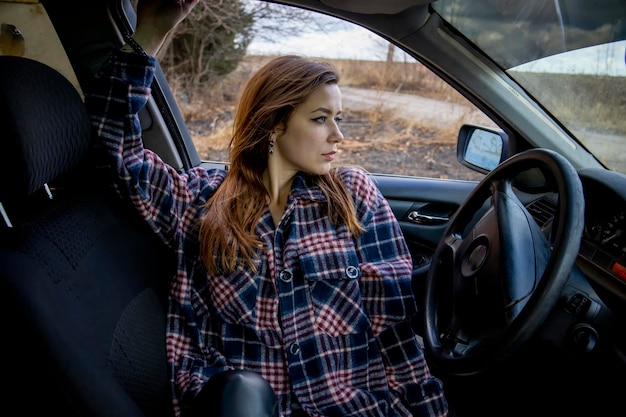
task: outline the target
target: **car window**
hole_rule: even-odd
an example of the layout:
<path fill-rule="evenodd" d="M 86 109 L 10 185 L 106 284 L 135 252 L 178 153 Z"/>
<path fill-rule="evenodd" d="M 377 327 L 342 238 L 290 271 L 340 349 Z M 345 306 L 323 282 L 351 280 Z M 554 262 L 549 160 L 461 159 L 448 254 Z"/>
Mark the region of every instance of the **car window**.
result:
<path fill-rule="evenodd" d="M 46 64 L 55 69 L 68 78 L 82 95 L 80 87 L 69 60 L 44 7 L 37 0 L 28 0 L 10 1 L 2 0 L 0 4 L 0 55 L 23 56 Z"/>
<path fill-rule="evenodd" d="M 624 91 L 626 87 L 626 26 L 623 18 L 626 14 L 626 3 L 622 0 L 606 0 L 601 2 L 528 0 L 523 2 L 500 1 L 469 2 L 462 0 L 439 0 L 432 4 L 433 9 L 446 21 L 457 28 L 474 44 L 486 54 L 545 109 L 605 166 L 614 171 L 626 173 L 626 164 L 622 147 L 626 129 Z M 540 146 L 558 149 L 562 140 L 557 134 Z M 573 152 L 565 152 L 569 158 L 573 158 Z"/>
<path fill-rule="evenodd" d="M 548 110 L 559 118 L 586 147 L 608 167 L 619 172 L 626 173 L 626 162 L 620 149 L 626 130 L 626 120 L 623 116 L 626 106 L 623 98 L 626 75 L 625 55 L 626 41 L 620 41 L 596 45 L 556 54 L 526 63 L 510 69 L 511 76 L 522 82 L 535 97 L 540 97 Z M 598 96 L 602 96 L 602 102 L 597 101 Z M 588 92 L 593 91 L 599 93 L 593 95 Z"/>
<path fill-rule="evenodd" d="M 167 68 L 167 59 L 160 62 L 169 79 L 174 79 L 171 85 L 201 158 L 205 161 L 221 162 L 226 160 L 232 117 L 239 90 L 252 72 L 271 56 L 291 53 L 330 60 L 340 71 L 344 116 L 341 125 L 344 138 L 336 164 L 355 164 L 375 173 L 476 180 L 484 176 L 458 163 L 456 155 L 456 144 L 459 128 L 464 122 L 496 127 L 486 115 L 424 66 L 383 39 L 361 27 L 328 16 L 302 11 L 292 20 L 299 30 L 276 32 L 277 24 L 271 24 L 271 17 L 257 25 L 252 39 L 243 58 L 235 70 L 223 78 L 219 85 L 204 93 L 182 89 L 175 79 L 181 75 Z M 306 21 L 307 25 L 297 25 L 297 18 Z M 289 6 L 271 5 L 276 8 Z"/>

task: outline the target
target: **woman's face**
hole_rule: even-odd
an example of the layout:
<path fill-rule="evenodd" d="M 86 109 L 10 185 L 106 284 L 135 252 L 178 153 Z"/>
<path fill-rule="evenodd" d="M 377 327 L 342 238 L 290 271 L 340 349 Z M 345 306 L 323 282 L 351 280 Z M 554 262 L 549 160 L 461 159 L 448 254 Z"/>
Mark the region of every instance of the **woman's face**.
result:
<path fill-rule="evenodd" d="M 337 84 L 324 84 L 314 90 L 307 100 L 294 110 L 287 121 L 287 126 L 285 130 L 277 129 L 273 154 L 269 157 L 277 159 L 272 163 L 278 163 L 282 172 L 288 175 L 293 175 L 299 171 L 319 175 L 327 173 L 330 169 L 337 152 L 337 145 L 344 139 L 338 125 L 341 120 L 341 93 Z"/>

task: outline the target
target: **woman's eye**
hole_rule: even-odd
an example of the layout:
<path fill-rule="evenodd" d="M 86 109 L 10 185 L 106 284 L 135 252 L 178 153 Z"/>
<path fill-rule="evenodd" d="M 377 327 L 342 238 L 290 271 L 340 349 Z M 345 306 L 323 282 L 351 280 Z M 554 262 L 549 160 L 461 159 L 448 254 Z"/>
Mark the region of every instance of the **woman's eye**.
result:
<path fill-rule="evenodd" d="M 324 123 L 327 121 L 328 117 L 326 116 L 321 116 L 317 118 L 315 118 L 312 120 L 323 124 Z M 343 118 L 341 117 L 337 117 L 335 118 L 334 119 L 335 123 L 339 123 L 343 121 Z"/>

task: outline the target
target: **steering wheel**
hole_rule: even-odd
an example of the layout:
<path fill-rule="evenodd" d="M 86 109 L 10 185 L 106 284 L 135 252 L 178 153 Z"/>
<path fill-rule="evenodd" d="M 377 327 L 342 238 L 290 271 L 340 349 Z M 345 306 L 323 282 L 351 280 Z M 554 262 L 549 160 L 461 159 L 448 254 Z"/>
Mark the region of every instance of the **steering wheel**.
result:
<path fill-rule="evenodd" d="M 580 179 L 574 167 L 560 154 L 546 149 L 533 149 L 518 154 L 501 163 L 479 183 L 451 219 L 435 251 L 432 264 L 427 275 L 425 289 L 425 351 L 431 365 L 450 375 L 465 375 L 478 373 L 508 358 L 536 332 L 555 305 L 570 274 L 578 253 L 584 224 L 584 198 Z M 536 197 L 534 194 L 551 196 L 556 206 L 553 220 L 547 228 L 537 222 L 520 199 L 521 195 Z M 525 186 L 521 192 L 518 187 L 531 177 L 543 179 L 540 187 Z"/>

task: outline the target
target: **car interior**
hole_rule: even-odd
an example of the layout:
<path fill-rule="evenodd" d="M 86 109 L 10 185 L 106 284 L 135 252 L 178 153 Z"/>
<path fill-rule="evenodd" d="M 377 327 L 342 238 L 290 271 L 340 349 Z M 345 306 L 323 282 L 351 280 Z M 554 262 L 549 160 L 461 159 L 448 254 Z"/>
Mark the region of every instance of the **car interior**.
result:
<path fill-rule="evenodd" d="M 1 2 L 0 16 L 14 7 L 28 7 L 33 20 L 46 14 L 68 59 L 66 63 L 44 54 L 28 58 L 19 53 L 38 33 L 19 35 L 3 25 L 4 39 L 17 53 L 0 55 L 0 110 L 2 154 L 0 168 L 0 307 L 6 324 L 2 349 L 7 376 L 0 397 L 5 404 L 17 407 L 20 415 L 52 413 L 74 416 L 164 417 L 173 415 L 165 349 L 166 303 L 175 257 L 145 226 L 128 202 L 122 201 L 107 186 L 107 173 L 100 171 L 91 153 L 92 140 L 90 123 L 83 104 L 83 92 L 110 49 L 123 43 L 123 34 L 132 32 L 135 16 L 130 0 L 14 0 Z M 502 369 L 479 373 L 512 346 L 499 346 L 461 365 L 466 372 L 445 373 L 450 362 L 433 351 L 433 371 L 441 371 L 458 415 L 597 415 L 615 411 L 626 384 L 624 320 L 607 314 L 607 305 L 623 317 L 625 294 L 620 283 L 611 282 L 591 288 L 579 268 L 555 285 L 566 286 L 565 296 L 551 292 L 531 301 L 531 330 L 543 333 L 543 342 L 524 349 L 524 359 Z M 488 183 L 479 188 L 474 181 L 443 181 L 431 178 L 414 179 L 381 175 L 374 178 L 401 222 L 414 259 L 415 296 L 428 300 L 415 324 L 431 346 L 442 342 L 435 324 L 438 305 L 432 304 L 436 274 L 445 274 L 446 254 L 438 245 L 452 215 L 462 206 L 468 211 L 453 224 L 461 230 L 479 213 L 484 214 L 483 201 L 492 193 Z M 545 260 L 538 274 L 554 275 L 576 263 L 585 214 L 579 199 L 607 199 L 619 205 L 626 194 L 626 181 L 617 184 L 614 176 L 601 174 L 599 168 L 579 171 L 581 182 L 570 181 L 575 168 L 551 152 L 527 151 L 529 144 L 495 132 L 502 144 L 499 155 L 504 183 L 528 168 L 545 169 L 548 180 L 536 190 L 533 181 L 521 185 L 524 203 L 539 202 L 524 223 L 555 213 L 549 199 L 536 198 L 537 193 L 551 194 L 554 184 L 565 202 L 559 206 L 561 221 L 551 242 L 564 242 L 553 257 Z M 170 105 L 174 97 L 159 66 L 151 100 L 141 115 L 145 144 L 178 170 L 198 165 L 217 166 L 219 162 L 202 160 L 192 143 L 179 109 Z M 394 22 L 403 19 L 427 19 L 430 1 L 396 0 L 365 6 L 358 0 L 350 1 L 296 1 L 322 12 L 330 10 L 348 20 L 359 14 L 362 22 L 389 34 L 400 43 L 416 34 L 394 33 Z M 510 242 L 512 268 L 526 269 L 523 250 Z M 525 325 L 515 329 L 505 343 L 514 344 L 527 338 L 530 328 Z M 589 357 L 603 331 L 611 334 L 611 346 Z M 550 232 L 533 226 L 523 238 L 535 240 Z M 458 138 L 464 150 L 472 130 L 465 129 Z M 504 163 L 509 151 L 527 155 Z M 450 80 L 471 75 L 441 74 L 442 78 Z M 455 58 L 452 52 L 442 52 L 441 62 Z M 591 329 L 586 319 L 593 315 L 598 325 Z M 504 114 L 516 104 L 501 102 Z M 541 356 L 556 345 L 559 354 Z M 558 313 L 550 313 L 557 303 L 565 304 Z M 538 127 L 529 131 L 540 136 L 547 134 Z M 580 152 L 579 163 L 587 163 L 588 156 Z M 517 208 L 510 208 L 509 215 L 516 219 Z M 538 329 L 550 316 L 550 326 Z M 511 298 L 515 298 L 519 289 L 511 288 Z M 597 367 L 598 355 L 605 368 Z M 422 202 L 413 196 L 429 196 Z M 471 206 L 462 204 L 471 197 Z M 487 93 L 497 96 L 496 88 Z"/>
<path fill-rule="evenodd" d="M 97 171 L 88 161 L 91 142 L 91 127 L 81 97 L 65 77 L 44 64 L 23 57 L 1 56 L 0 61 L 0 104 L 4 146 L 3 159 L 3 191 L 1 197 L 5 223 L 1 237 L 2 311 L 6 318 L 7 337 L 2 348 L 11 382 L 2 396 L 6 401 L 19 404 L 20 414 L 31 415 L 47 410 L 63 411 L 64 415 L 120 416 L 169 415 L 171 411 L 165 352 L 165 312 L 168 283 L 173 273 L 172 254 L 144 228 L 132 209 L 104 190 Z"/>

